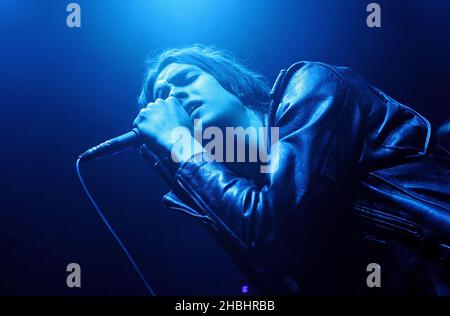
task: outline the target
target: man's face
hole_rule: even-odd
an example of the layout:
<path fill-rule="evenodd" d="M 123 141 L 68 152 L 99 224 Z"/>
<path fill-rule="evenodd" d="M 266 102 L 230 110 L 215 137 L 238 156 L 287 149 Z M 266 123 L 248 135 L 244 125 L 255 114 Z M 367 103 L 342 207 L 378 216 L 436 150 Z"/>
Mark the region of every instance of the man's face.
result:
<path fill-rule="evenodd" d="M 222 128 L 229 126 L 234 127 L 238 126 L 247 127 L 249 122 L 248 117 L 249 111 L 236 96 L 224 89 L 214 77 L 196 66 L 187 64 L 172 63 L 165 67 L 160 73 L 155 81 L 153 89 L 154 93 L 154 99 L 160 98 L 165 99 L 170 96 L 177 98 L 184 108 L 192 120 L 197 119 L 201 119 L 203 127 L 215 126 Z"/>

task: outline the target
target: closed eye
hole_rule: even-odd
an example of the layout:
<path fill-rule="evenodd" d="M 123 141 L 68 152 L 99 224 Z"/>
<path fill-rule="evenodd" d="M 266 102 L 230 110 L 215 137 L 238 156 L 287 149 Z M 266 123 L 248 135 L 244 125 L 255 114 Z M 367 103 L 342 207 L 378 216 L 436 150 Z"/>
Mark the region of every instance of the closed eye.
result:
<path fill-rule="evenodd" d="M 199 76 L 199 74 L 195 73 L 190 73 L 186 74 L 181 74 L 180 76 L 176 76 L 172 79 L 172 83 L 177 86 L 181 86 L 180 87 L 188 85 L 195 81 Z"/>
<path fill-rule="evenodd" d="M 170 93 L 170 85 L 178 86 L 179 87 L 183 87 L 188 85 L 194 82 L 201 74 L 190 68 L 178 72 L 169 78 L 166 83 L 157 87 L 155 93 L 155 99 L 157 98 L 166 99 Z"/>

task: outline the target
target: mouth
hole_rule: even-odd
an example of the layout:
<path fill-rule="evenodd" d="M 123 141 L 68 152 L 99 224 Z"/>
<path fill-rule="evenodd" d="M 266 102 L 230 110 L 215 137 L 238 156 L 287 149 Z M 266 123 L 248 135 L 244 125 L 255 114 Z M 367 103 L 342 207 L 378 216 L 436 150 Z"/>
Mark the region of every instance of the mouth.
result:
<path fill-rule="evenodd" d="M 186 102 L 183 106 L 186 111 L 190 117 L 191 117 L 195 110 L 196 111 L 202 104 L 203 106 L 203 102 L 201 101 L 196 100 L 192 100 L 187 102 Z"/>

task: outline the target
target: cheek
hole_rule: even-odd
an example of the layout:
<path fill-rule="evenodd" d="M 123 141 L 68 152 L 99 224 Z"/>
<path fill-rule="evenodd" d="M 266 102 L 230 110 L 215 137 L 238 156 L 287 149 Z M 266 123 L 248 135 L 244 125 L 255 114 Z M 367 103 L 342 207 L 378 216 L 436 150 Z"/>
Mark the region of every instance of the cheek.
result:
<path fill-rule="evenodd" d="M 216 126 L 221 128 L 231 126 L 242 126 L 241 120 L 245 115 L 245 110 L 238 98 L 223 88 L 213 77 L 207 76 L 202 76 L 196 81 L 195 88 L 200 97 L 204 102 L 204 108 L 202 109 L 201 118 L 204 126 Z"/>
<path fill-rule="evenodd" d="M 205 126 L 215 126 L 220 128 L 231 127 L 243 126 L 242 120 L 245 116 L 245 111 L 242 109 L 240 104 L 235 102 L 226 102 L 222 103 L 210 103 L 206 104 L 201 117 L 202 121 Z"/>
<path fill-rule="evenodd" d="M 217 102 L 221 100 L 229 98 L 230 93 L 222 87 L 218 81 L 213 77 L 209 75 L 205 74 L 200 76 L 195 82 L 193 86 L 193 90 L 197 95 L 201 95 L 206 99 L 205 101 L 211 100 L 215 100 Z"/>
<path fill-rule="evenodd" d="M 217 94 L 218 87 L 217 86 L 215 82 L 206 76 L 202 75 L 204 76 L 201 76 L 192 84 L 190 93 L 194 96 L 198 96 L 205 100 L 206 101 L 212 97 Z"/>

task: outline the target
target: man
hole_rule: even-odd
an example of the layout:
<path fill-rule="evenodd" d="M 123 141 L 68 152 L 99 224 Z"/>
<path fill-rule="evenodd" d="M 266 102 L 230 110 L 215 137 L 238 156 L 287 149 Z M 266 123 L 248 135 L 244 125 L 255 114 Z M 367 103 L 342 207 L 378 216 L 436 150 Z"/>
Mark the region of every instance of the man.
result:
<path fill-rule="evenodd" d="M 203 222 L 236 261 L 262 294 L 326 295 L 331 294 L 449 294 L 450 280 L 447 265 L 450 261 L 450 173 L 448 152 L 434 142 L 429 122 L 415 111 L 397 102 L 370 85 L 348 69 L 314 62 L 300 62 L 281 72 L 271 92 L 263 78 L 237 62 L 231 55 L 210 47 L 196 46 L 165 51 L 150 64 L 139 101 L 142 108 L 134 123 L 146 143 L 141 152 L 149 159 L 158 158 L 155 164 L 169 182 L 173 190 L 162 199 L 170 207 L 191 215 Z M 215 127 L 225 132 L 227 127 L 256 127 L 277 128 L 279 135 L 273 140 L 268 129 L 266 135 L 254 133 L 240 140 L 251 150 L 267 142 L 270 157 L 267 172 L 261 172 L 262 162 L 219 162 L 195 136 L 199 119 L 203 127 Z M 381 282 L 367 282 L 367 266 L 381 267 Z M 190 132 L 188 140 L 175 137 L 173 132 L 181 127 Z"/>

